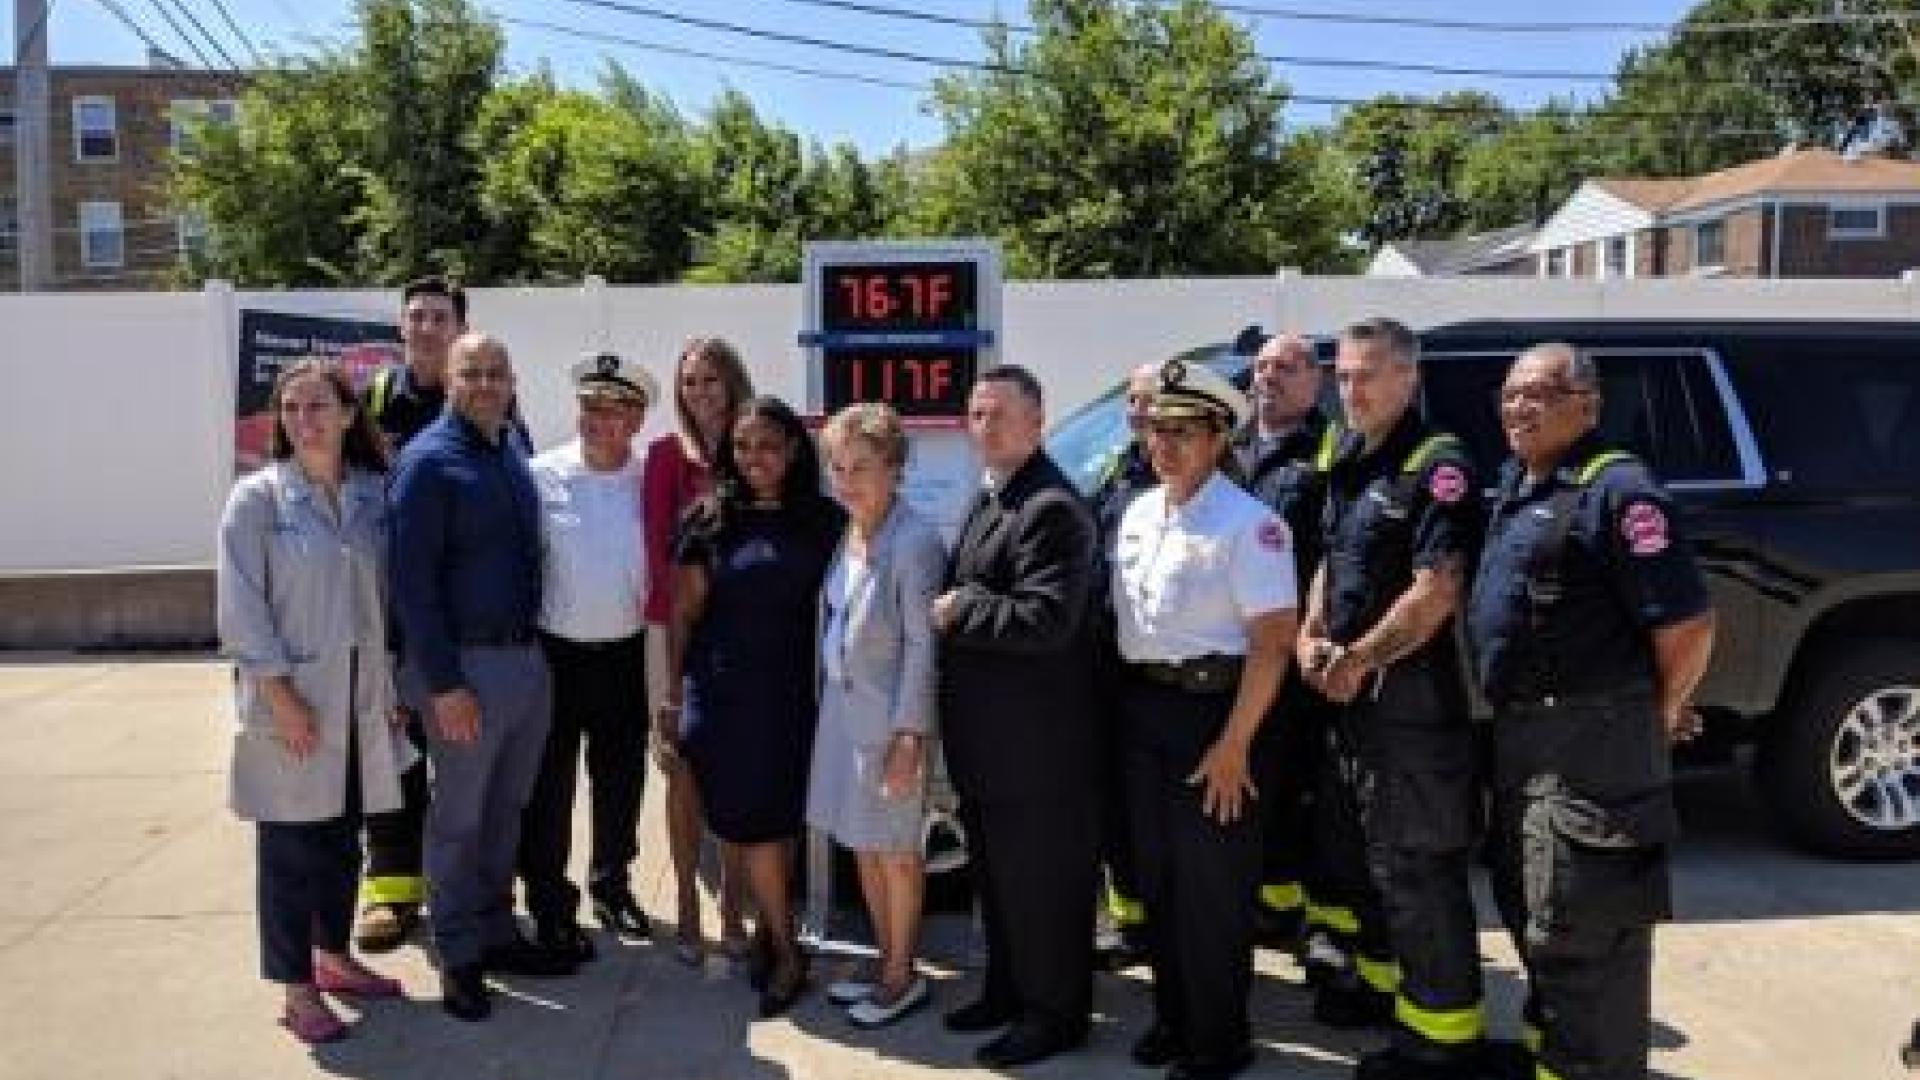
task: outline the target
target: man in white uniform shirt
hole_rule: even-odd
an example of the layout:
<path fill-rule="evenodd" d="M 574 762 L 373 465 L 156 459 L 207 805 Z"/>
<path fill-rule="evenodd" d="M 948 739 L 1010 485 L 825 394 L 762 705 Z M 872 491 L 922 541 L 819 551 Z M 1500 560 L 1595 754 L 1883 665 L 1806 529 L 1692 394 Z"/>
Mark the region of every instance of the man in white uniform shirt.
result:
<path fill-rule="evenodd" d="M 1221 472 L 1231 433 L 1245 423 L 1246 397 L 1213 370 L 1176 359 L 1161 366 L 1146 433 L 1146 453 L 1161 484 L 1139 495 L 1125 511 L 1113 551 L 1112 588 L 1119 651 L 1125 665 L 1121 701 L 1121 766 L 1141 896 L 1150 915 L 1147 934 L 1155 1003 L 1153 1023 L 1132 1049 L 1135 1062 L 1150 1068 L 1169 1066 L 1168 1080 L 1223 1080 L 1242 1071 L 1253 1059 L 1246 1005 L 1251 984 L 1255 905 L 1262 861 L 1261 816 L 1255 807 L 1255 738 L 1286 672 L 1296 626 L 1297 586 L 1291 535 L 1283 520 Z"/>
<path fill-rule="evenodd" d="M 530 465 L 540 498 L 545 557 L 540 637 L 552 673 L 553 722 L 538 780 L 524 817 L 517 862 L 540 945 L 578 960 L 591 959 L 595 950 L 576 920 L 581 891 L 566 877 L 578 761 L 584 740 L 592 813 L 588 886 L 597 919 L 606 929 L 633 937 L 649 934 L 648 922 L 630 891 L 628 871 L 634 861 L 648 731 L 642 612 L 647 588 L 640 497 L 640 460 L 632 446 L 648 408 L 657 398 L 657 382 L 636 364 L 610 353 L 589 355 L 571 368 L 578 404 L 577 439 L 538 455 Z"/>

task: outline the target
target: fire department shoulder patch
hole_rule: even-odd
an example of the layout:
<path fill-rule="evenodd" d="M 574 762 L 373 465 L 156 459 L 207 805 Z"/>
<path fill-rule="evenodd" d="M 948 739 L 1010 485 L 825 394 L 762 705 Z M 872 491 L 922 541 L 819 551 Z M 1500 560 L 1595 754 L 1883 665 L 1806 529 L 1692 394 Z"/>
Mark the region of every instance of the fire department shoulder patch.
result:
<path fill-rule="evenodd" d="M 1453 463 L 1442 463 L 1434 468 L 1429 477 L 1428 485 L 1430 493 L 1436 501 L 1445 504 L 1455 503 L 1464 497 L 1468 489 L 1468 479 L 1464 469 Z"/>
<path fill-rule="evenodd" d="M 1666 514 L 1655 504 L 1643 500 L 1629 503 L 1621 514 L 1620 531 L 1630 553 L 1636 556 L 1647 557 L 1658 555 L 1667 550 L 1671 542 L 1670 527 Z"/>

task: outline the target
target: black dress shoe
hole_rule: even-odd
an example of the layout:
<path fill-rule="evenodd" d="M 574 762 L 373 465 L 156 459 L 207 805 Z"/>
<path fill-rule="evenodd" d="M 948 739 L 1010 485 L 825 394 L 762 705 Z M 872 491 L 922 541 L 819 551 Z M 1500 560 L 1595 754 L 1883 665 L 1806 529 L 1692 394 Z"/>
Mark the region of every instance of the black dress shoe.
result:
<path fill-rule="evenodd" d="M 1188 1057 L 1176 1062 L 1166 1075 L 1166 1080 L 1231 1080 L 1249 1067 L 1253 1063 L 1254 1055 L 1251 1047 L 1243 1047 L 1229 1054 Z"/>
<path fill-rule="evenodd" d="M 445 1012 L 457 1019 L 468 1022 L 482 1021 L 490 1016 L 492 1007 L 481 966 L 477 964 L 466 964 L 447 969 L 442 974 L 442 1006 Z"/>
<path fill-rule="evenodd" d="M 808 965 L 804 958 L 793 968 L 784 972 L 775 968 L 769 974 L 759 998 L 759 1016 L 763 1019 L 770 1019 L 786 1013 L 804 993 L 808 986 Z"/>
<path fill-rule="evenodd" d="M 975 1061 L 984 1068 L 995 1070 L 1008 1070 L 1036 1063 L 1064 1052 L 1079 1049 L 1086 1041 L 1084 1034 L 1076 1037 L 1041 1024 L 1024 1022 L 1016 1024 L 1005 1033 L 978 1049 L 975 1054 Z"/>
<path fill-rule="evenodd" d="M 625 937 L 648 938 L 652 935 L 648 919 L 629 891 L 622 890 L 594 896 L 593 909 L 596 921 L 605 929 Z"/>
<path fill-rule="evenodd" d="M 553 955 L 566 959 L 577 965 L 595 959 L 596 951 L 592 941 L 577 923 L 567 921 L 540 922 L 537 926 L 535 941 L 538 947 Z"/>
<path fill-rule="evenodd" d="M 757 928 L 750 939 L 746 960 L 749 987 L 757 992 L 766 992 L 776 960 L 771 934 Z"/>
<path fill-rule="evenodd" d="M 1178 1034 L 1170 1025 L 1156 1021 L 1133 1045 L 1130 1055 L 1134 1062 L 1144 1068 L 1153 1069 L 1163 1068 L 1180 1058 L 1183 1048 L 1183 1041 Z"/>
<path fill-rule="evenodd" d="M 1407 1055 L 1392 1047 L 1361 1056 L 1353 1074 L 1355 1080 L 1479 1080 L 1485 1075 L 1480 1065 L 1477 1047 L 1436 1060 L 1428 1060 Z"/>
<path fill-rule="evenodd" d="M 1017 1017 L 1013 1007 L 983 998 L 970 1004 L 948 1012 L 942 1020 L 947 1030 L 957 1033 L 970 1034 L 982 1033 L 1008 1025 Z"/>
<path fill-rule="evenodd" d="M 514 941 L 488 950 L 483 955 L 482 964 L 486 971 L 530 979 L 548 979 L 564 977 L 573 974 L 578 964 L 574 960 L 517 936 Z"/>

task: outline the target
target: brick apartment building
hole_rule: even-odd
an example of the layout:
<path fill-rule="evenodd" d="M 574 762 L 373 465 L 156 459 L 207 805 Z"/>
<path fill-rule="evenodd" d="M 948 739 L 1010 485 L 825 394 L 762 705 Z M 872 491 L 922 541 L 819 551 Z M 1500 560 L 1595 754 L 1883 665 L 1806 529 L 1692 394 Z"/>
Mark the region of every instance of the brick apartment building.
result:
<path fill-rule="evenodd" d="M 55 66 L 51 71 L 50 165 L 54 289 L 141 289 L 163 284 L 185 252 L 204 240 L 204 229 L 193 216 L 169 204 L 164 191 L 170 156 L 184 134 L 174 120 L 190 114 L 230 120 L 247 77 L 239 73 L 163 67 Z M 0 67 L 0 291 L 18 288 L 15 75 L 11 67 Z"/>
<path fill-rule="evenodd" d="M 1517 248 L 1509 236 L 1497 249 L 1502 259 L 1462 259 L 1457 252 L 1479 250 L 1488 234 L 1449 241 L 1403 242 L 1382 246 L 1368 272 L 1376 275 L 1515 274 L 1590 279 L 1702 276 L 1818 278 L 1894 277 L 1920 266 L 1920 163 L 1877 154 L 1846 156 L 1824 149 L 1788 149 L 1777 155 L 1698 177 L 1665 179 L 1591 177 Z"/>

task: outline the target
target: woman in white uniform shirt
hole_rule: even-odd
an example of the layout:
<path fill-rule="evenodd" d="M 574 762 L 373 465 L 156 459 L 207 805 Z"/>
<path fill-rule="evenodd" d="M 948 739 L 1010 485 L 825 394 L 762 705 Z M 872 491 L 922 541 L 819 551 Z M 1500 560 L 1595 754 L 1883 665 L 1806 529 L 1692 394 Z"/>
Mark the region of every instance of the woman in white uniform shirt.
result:
<path fill-rule="evenodd" d="M 1217 1080 L 1235 1075 L 1252 1061 L 1246 1004 L 1251 982 L 1255 900 L 1263 855 L 1251 760 L 1257 733 L 1286 671 L 1296 625 L 1296 581 L 1287 525 L 1220 471 L 1231 433 L 1245 420 L 1246 398 L 1211 369 L 1174 360 L 1162 365 L 1147 434 L 1148 455 L 1161 484 L 1140 495 L 1125 512 L 1115 544 L 1112 591 L 1125 678 L 1121 692 L 1122 770 L 1141 893 L 1148 915 L 1148 952 L 1154 975 L 1155 1022 L 1132 1050 L 1138 1064 L 1155 1068 L 1170 1065 L 1169 1080 Z"/>
<path fill-rule="evenodd" d="M 648 734 L 643 613 L 648 587 L 640 490 L 641 463 L 632 443 L 657 392 L 657 382 L 634 362 L 606 352 L 582 358 L 571 370 L 578 406 L 578 439 L 541 454 L 530 465 L 540 495 L 545 556 L 540 624 L 542 646 L 552 672 L 553 720 L 542 766 L 525 814 L 517 860 L 539 945 L 578 961 L 592 958 L 594 949 L 575 919 L 581 892 L 566 878 L 578 766 L 583 740 L 590 787 L 592 831 L 587 885 L 597 920 L 610 932 L 647 936 L 648 922 L 629 889 L 628 870 L 634 859 Z"/>
<path fill-rule="evenodd" d="M 835 983 L 828 992 L 858 1026 L 881 1027 L 926 1004 L 929 989 L 913 964 L 925 887 L 921 845 L 925 811 L 925 775 L 934 723 L 935 663 L 930 619 L 933 599 L 941 588 L 947 556 L 938 535 L 897 494 L 908 446 L 898 416 L 884 404 L 855 404 L 835 415 L 822 432 L 831 483 L 850 519 L 822 592 L 821 701 L 808 788 L 807 823 L 854 852 L 881 959 L 876 978 Z"/>

